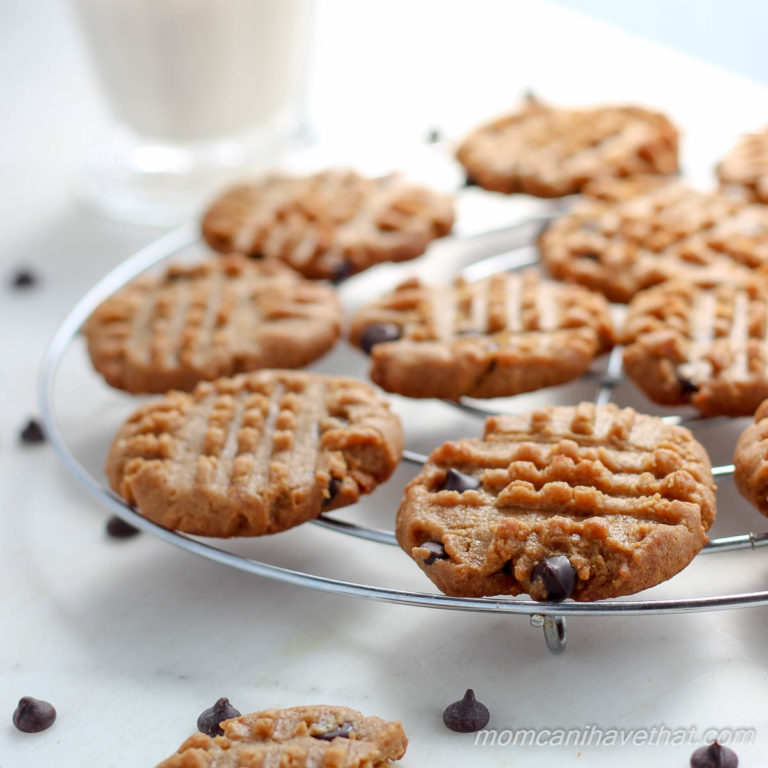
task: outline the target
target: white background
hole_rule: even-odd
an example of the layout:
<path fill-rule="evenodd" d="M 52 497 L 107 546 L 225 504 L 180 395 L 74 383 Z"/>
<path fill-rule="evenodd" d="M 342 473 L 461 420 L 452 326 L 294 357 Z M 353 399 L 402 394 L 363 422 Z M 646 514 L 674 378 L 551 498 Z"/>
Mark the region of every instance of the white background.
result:
<path fill-rule="evenodd" d="M 34 386 L 42 348 L 66 311 L 92 282 L 161 231 L 107 220 L 77 199 L 83 150 L 105 121 L 67 6 L 59 0 L 5 0 L 0 6 L 0 218 L 1 299 L 0 526 L 0 722 L 0 764 L 3 768 L 150 767 L 173 751 L 192 730 L 198 713 L 224 694 L 242 711 L 319 702 L 345 704 L 402 722 L 411 741 L 403 766 L 686 766 L 691 748 L 564 749 L 472 748 L 470 738 L 445 731 L 440 710 L 471 686 L 492 711 L 491 727 L 684 727 L 733 726 L 758 728 L 758 743 L 738 749 L 743 767 L 762 765 L 768 745 L 767 611 L 570 620 L 567 654 L 553 658 L 526 619 L 430 611 L 343 599 L 254 578 L 191 556 L 146 535 L 124 543 L 105 540 L 105 511 L 70 480 L 48 447 L 19 447 L 16 432 L 37 409 Z M 542 2 L 340 2 L 321 2 L 313 97 L 313 118 L 330 156 L 454 171 L 440 149 L 420 145 L 426 130 L 436 125 L 453 137 L 476 121 L 507 107 L 529 86 L 553 101 L 631 100 L 658 106 L 672 114 L 684 132 L 685 170 L 701 184 L 738 132 L 758 128 L 766 119 L 766 88 Z M 309 526 L 240 549 L 288 567 L 426 591 L 430 585 L 401 552 L 338 537 Z M 82 458 L 97 471 L 110 436 L 131 405 L 130 398 L 108 391 L 88 369 L 78 346 L 63 373 L 63 424 Z M 768 583 L 765 552 L 699 558 L 683 574 L 647 595 L 666 597 L 764 589 Z M 450 437 L 479 432 L 479 424 L 436 403 L 412 405 L 395 398 L 396 409 L 405 416 L 409 447 L 424 450 Z M 23 694 L 49 699 L 60 711 L 55 727 L 37 736 L 18 733 L 9 722 L 17 701 Z M 346 515 L 389 528 L 402 485 L 414 472 L 405 467 L 361 509 Z M 743 504 L 723 481 L 716 535 L 764 528 L 764 519 Z M 700 432 L 716 463 L 728 462 L 742 422 Z M 28 293 L 12 293 L 5 284 L 16 266 L 30 265 L 43 275 L 43 284 Z M 317 367 L 365 373 L 365 362 L 342 346 Z M 471 230 L 480 200 L 473 191 L 462 199 L 463 227 Z M 627 385 L 617 399 L 651 408 Z M 427 261 L 437 270 L 447 250 L 435 249 Z M 358 301 L 353 282 L 345 291 L 347 301 Z"/>

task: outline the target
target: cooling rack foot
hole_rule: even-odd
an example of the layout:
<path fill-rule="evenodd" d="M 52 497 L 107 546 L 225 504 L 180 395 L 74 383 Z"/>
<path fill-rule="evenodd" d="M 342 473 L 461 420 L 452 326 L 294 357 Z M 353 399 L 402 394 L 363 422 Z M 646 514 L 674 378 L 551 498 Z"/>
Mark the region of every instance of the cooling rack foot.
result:
<path fill-rule="evenodd" d="M 567 634 L 566 619 L 562 616 L 556 616 L 535 614 L 530 617 L 531 625 L 535 627 L 542 627 L 546 644 L 550 652 L 557 655 L 561 654 L 566 650 Z"/>

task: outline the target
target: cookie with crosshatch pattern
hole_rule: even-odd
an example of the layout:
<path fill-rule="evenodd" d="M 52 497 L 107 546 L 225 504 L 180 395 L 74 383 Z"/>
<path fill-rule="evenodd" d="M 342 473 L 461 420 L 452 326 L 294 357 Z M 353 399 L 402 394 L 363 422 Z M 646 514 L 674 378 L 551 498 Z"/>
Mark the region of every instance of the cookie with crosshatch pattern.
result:
<path fill-rule="evenodd" d="M 371 379 L 385 390 L 412 397 L 435 397 L 456 399 L 464 395 L 481 398 L 512 395 L 566 382 L 583 374 L 595 356 L 612 347 L 613 335 L 609 306 L 602 296 L 576 286 L 570 286 L 542 279 L 534 269 L 518 273 L 500 273 L 472 283 L 460 278 L 447 285 L 427 285 L 412 279 L 358 311 L 351 323 L 350 340 L 371 354 Z"/>
<path fill-rule="evenodd" d="M 762 203 L 768 203 L 768 126 L 760 132 L 743 136 L 718 165 L 717 172 L 720 183 L 725 186 L 733 185 L 744 189 L 752 199 Z"/>
<path fill-rule="evenodd" d="M 340 333 L 342 314 L 339 300 L 333 287 L 306 280 L 277 260 L 256 261 L 234 255 L 198 263 L 172 265 L 160 274 L 146 275 L 132 282 L 104 301 L 91 315 L 84 328 L 92 363 L 111 386 L 137 393 L 162 393 L 172 389 L 191 390 L 199 381 L 264 368 L 298 368 L 313 362 L 334 346 Z"/>
<path fill-rule="evenodd" d="M 749 416 L 768 396 L 768 282 L 755 276 L 740 285 L 724 284 L 706 290 L 680 281 L 667 283 L 639 293 L 629 305 L 622 337 L 624 345 L 624 370 L 653 401 L 667 405 L 692 404 L 706 415 Z"/>
<path fill-rule="evenodd" d="M 400 174 L 370 179 L 350 170 L 329 170 L 306 177 L 272 175 L 226 190 L 206 211 L 202 224 L 203 236 L 211 247 L 220 252 L 240 252 L 251 256 L 281 259 L 294 269 L 311 279 L 336 279 L 346 277 L 382 262 L 410 260 L 422 254 L 432 240 L 449 234 L 454 220 L 453 202 L 449 196 L 407 181 Z"/>
<path fill-rule="evenodd" d="M 734 480 L 739 491 L 747 499 L 764 515 L 768 515 L 768 398 L 755 411 L 754 422 L 745 429 L 738 439 L 734 455 Z"/>
<path fill-rule="evenodd" d="M 400 722 L 390 722 L 374 716 L 367 717 L 348 707 L 317 705 L 281 709 L 271 709 L 244 715 L 221 722 L 223 735 L 212 738 L 202 733 L 195 733 L 183 743 L 175 754 L 160 763 L 156 768 L 268 768 L 383 768 L 404 755 L 408 742 Z"/>
<path fill-rule="evenodd" d="M 489 417 L 483 438 L 447 442 L 435 450 L 418 476 L 407 487 L 397 515 L 396 535 L 400 545 L 444 593 L 456 596 L 474 596 L 529 593 L 534 599 L 591 601 L 635 593 L 670 578 L 687 565 L 707 541 L 706 531 L 715 518 L 715 486 L 707 453 L 688 430 L 616 405 L 581 404 L 574 407 L 545 407 L 523 415 Z"/>
<path fill-rule="evenodd" d="M 518 111 L 481 126 L 468 135 L 457 151 L 457 158 L 473 181 L 486 189 L 510 194 L 519 192 L 544 197 L 557 197 L 580 192 L 585 184 L 594 179 L 608 177 L 627 177 L 642 174 L 676 174 L 678 167 L 678 133 L 672 123 L 662 114 L 634 106 L 604 106 L 576 109 L 550 106 L 530 96 Z"/>
<path fill-rule="evenodd" d="M 616 180 L 603 199 L 585 198 L 567 214 L 554 220 L 540 235 L 538 243 L 543 262 L 555 278 L 577 283 L 602 292 L 612 301 L 627 302 L 640 290 L 674 279 L 705 287 L 743 281 L 756 269 L 768 263 L 768 207 L 749 203 L 744 194 L 697 191 L 675 181 L 658 186 L 632 180 L 625 182 Z M 621 194 L 622 183 L 640 193 L 629 196 Z"/>
<path fill-rule="evenodd" d="M 402 454 L 403 438 L 400 423 L 384 398 L 371 385 L 350 378 L 292 371 L 264 371 L 200 383 L 191 394 L 174 391 L 138 409 L 120 429 L 111 446 L 105 469 L 112 488 L 146 517 L 164 527 L 198 535 L 218 537 L 249 536 L 278 532 L 316 517 L 322 512 L 353 503 L 391 476 Z"/>

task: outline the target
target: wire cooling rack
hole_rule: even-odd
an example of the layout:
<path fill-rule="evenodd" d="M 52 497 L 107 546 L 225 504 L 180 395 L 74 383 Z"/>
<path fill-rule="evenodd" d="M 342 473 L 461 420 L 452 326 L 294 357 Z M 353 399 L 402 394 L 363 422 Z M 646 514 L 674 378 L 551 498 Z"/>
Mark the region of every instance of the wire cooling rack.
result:
<path fill-rule="evenodd" d="M 162 261 L 176 255 L 199 241 L 199 227 L 189 224 L 171 232 L 139 251 L 108 274 L 83 296 L 62 322 L 45 353 L 41 366 L 39 389 L 41 413 L 51 444 L 69 473 L 105 506 L 125 521 L 171 544 L 224 565 L 259 576 L 342 595 L 412 606 L 487 613 L 528 615 L 532 625 L 543 628 L 547 648 L 554 653 L 563 653 L 566 645 L 566 616 L 605 616 L 695 612 L 768 605 L 768 591 L 689 598 L 654 600 L 645 599 L 607 600 L 594 603 L 567 602 L 559 604 L 536 603 L 527 598 L 463 598 L 431 593 L 417 592 L 335 579 L 282 567 L 256 560 L 186 535 L 165 529 L 147 520 L 129 506 L 79 461 L 63 434 L 55 404 L 56 380 L 65 354 L 93 309 L 104 299 L 135 277 Z M 499 271 L 518 269 L 537 263 L 537 254 L 533 247 L 526 245 L 481 260 L 464 268 L 461 273 L 470 281 Z M 394 531 L 368 527 L 321 515 L 314 524 L 338 533 L 388 546 L 397 546 Z M 610 403 L 615 388 L 623 379 L 621 348 L 617 347 L 611 352 L 605 374 L 595 379 L 594 401 L 598 404 Z M 768 533 L 748 533 L 712 539 L 700 554 L 708 554 L 768 546 Z M 464 399 L 460 402 L 446 404 L 478 417 L 499 413 L 490 403 Z M 711 425 L 717 420 L 694 416 L 672 415 L 663 417 L 664 421 L 694 429 L 703 424 Z M 406 448 L 403 457 L 404 462 L 421 465 L 428 457 Z M 713 468 L 714 477 L 729 476 L 733 471 L 733 465 L 725 464 Z M 529 221 L 516 226 L 530 226 L 533 222 Z"/>

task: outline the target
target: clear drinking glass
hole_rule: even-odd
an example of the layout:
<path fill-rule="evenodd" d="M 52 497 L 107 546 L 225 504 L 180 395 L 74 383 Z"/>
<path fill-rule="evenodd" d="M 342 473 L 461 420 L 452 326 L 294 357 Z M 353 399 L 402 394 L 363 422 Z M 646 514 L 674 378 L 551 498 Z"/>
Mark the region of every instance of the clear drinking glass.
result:
<path fill-rule="evenodd" d="M 99 205 L 120 217 L 165 224 L 191 213 L 213 189 L 236 171 L 243 172 L 271 161 L 305 130 L 305 91 L 313 0 L 73 0 L 94 65 L 116 125 L 108 138 L 91 149 L 88 160 L 90 194 Z"/>

